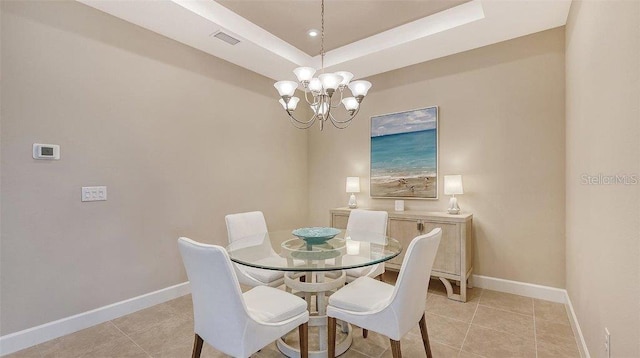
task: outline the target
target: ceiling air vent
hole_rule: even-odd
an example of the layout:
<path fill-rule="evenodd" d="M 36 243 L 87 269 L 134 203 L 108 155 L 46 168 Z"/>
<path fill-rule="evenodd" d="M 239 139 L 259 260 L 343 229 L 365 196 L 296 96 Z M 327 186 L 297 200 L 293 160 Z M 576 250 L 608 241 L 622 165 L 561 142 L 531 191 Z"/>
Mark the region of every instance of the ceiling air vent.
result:
<path fill-rule="evenodd" d="M 219 31 L 212 36 L 215 37 L 231 45 L 235 45 L 241 41 L 221 31 Z"/>

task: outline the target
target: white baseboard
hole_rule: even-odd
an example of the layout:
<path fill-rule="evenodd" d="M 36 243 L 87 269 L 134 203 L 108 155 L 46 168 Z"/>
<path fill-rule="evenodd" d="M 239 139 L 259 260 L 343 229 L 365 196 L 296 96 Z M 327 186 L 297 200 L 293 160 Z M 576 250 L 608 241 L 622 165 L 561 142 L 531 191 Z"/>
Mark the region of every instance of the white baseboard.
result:
<path fill-rule="evenodd" d="M 590 355 L 584 337 L 577 319 L 572 303 L 567 292 L 566 300 L 567 298 L 567 305 L 569 310 L 570 316 L 570 322 L 575 336 L 577 341 L 580 352 L 581 357 L 586 358 L 590 358 Z"/>
<path fill-rule="evenodd" d="M 569 311 L 569 318 L 577 343 L 582 358 L 590 358 L 589 352 L 570 299 L 566 290 L 562 289 L 539 285 L 479 275 L 473 275 L 472 280 L 475 287 L 524 296 L 533 298 L 546 300 L 566 304 Z"/>
<path fill-rule="evenodd" d="M 185 282 L 173 286 L 92 310 L 34 327 L 0 337 L 0 357 L 44 342 L 93 326 L 137 311 L 146 308 L 171 300 L 190 293 L 190 287 L 189 282 Z"/>
<path fill-rule="evenodd" d="M 472 275 L 473 285 L 477 287 L 482 288 L 534 298 L 546 300 L 565 304 L 567 301 L 567 297 L 566 290 L 552 287 L 509 280 L 479 275 Z"/>

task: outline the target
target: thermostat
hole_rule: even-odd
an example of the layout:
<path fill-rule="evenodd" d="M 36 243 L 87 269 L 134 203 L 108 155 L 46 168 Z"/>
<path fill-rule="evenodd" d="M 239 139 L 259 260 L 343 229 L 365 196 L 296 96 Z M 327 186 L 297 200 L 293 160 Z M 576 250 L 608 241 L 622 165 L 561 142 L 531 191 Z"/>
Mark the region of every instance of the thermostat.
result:
<path fill-rule="evenodd" d="M 42 144 L 35 143 L 33 146 L 33 159 L 50 160 L 60 160 L 60 146 L 52 144 Z"/>

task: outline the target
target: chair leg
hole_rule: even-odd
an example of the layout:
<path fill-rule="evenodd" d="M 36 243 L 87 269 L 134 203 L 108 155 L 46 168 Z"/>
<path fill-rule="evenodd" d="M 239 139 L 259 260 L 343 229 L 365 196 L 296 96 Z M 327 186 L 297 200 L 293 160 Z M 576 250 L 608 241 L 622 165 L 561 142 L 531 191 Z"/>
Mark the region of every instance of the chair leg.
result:
<path fill-rule="evenodd" d="M 402 357 L 401 350 L 401 346 L 400 341 L 396 341 L 392 339 L 390 339 L 391 344 L 392 354 L 393 358 L 400 358 Z"/>
<path fill-rule="evenodd" d="M 427 328 L 425 315 L 424 313 L 422 317 L 420 320 L 419 324 L 421 332 L 423 342 L 426 354 L 428 358 L 432 358 L 432 354 L 430 346 Z"/>
<path fill-rule="evenodd" d="M 300 357 L 303 358 L 308 358 L 309 345 L 308 344 L 308 323 L 304 323 L 299 326 L 299 330 L 300 352 Z"/>
<path fill-rule="evenodd" d="M 328 317 L 328 358 L 333 358 L 335 357 L 336 335 L 336 318 L 332 317 Z"/>
<path fill-rule="evenodd" d="M 364 336 L 362 337 L 366 339 L 368 336 L 368 330 L 363 328 L 362 331 L 363 335 Z"/>
<path fill-rule="evenodd" d="M 197 334 L 195 334 L 194 343 L 193 347 L 192 358 L 198 358 L 200 357 L 203 345 L 203 339 Z"/>

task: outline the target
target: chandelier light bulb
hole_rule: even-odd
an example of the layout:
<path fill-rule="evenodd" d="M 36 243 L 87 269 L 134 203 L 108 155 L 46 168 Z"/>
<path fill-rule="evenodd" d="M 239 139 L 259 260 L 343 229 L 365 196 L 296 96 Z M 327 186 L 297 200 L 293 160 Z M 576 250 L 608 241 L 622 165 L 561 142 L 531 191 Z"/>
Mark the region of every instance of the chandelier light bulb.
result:
<path fill-rule="evenodd" d="M 283 107 L 285 110 L 294 111 L 296 108 L 299 101 L 299 98 L 297 97 L 291 97 L 288 103 L 284 103 L 286 102 L 281 98 L 279 101 L 279 102 Z"/>
<path fill-rule="evenodd" d="M 343 79 L 343 77 L 339 75 L 332 73 L 324 73 L 326 74 L 321 74 L 319 77 L 320 82 L 322 83 L 322 87 L 326 90 L 330 90 L 330 89 L 334 90 L 338 88 Z"/>
<path fill-rule="evenodd" d="M 321 81 L 317 78 L 312 78 L 308 86 L 309 90 L 313 91 L 314 92 L 321 92 L 322 90 L 322 85 Z"/>
<path fill-rule="evenodd" d="M 354 76 L 351 72 L 343 71 L 339 71 L 334 73 L 343 77 L 343 79 L 340 83 L 340 86 L 347 86 L 351 80 Z"/>
<path fill-rule="evenodd" d="M 298 83 L 297 83 L 293 81 L 279 81 L 274 84 L 274 85 L 281 97 L 282 96 L 293 96 L 294 93 L 298 86 Z"/>
<path fill-rule="evenodd" d="M 358 109 L 359 105 L 358 101 L 353 97 L 347 97 L 342 100 L 342 102 L 345 107 L 345 109 L 349 111 Z"/>
<path fill-rule="evenodd" d="M 303 82 L 310 81 L 315 73 L 316 71 L 314 68 L 310 67 L 299 67 L 293 70 L 293 71 L 297 78 L 299 82 Z"/>
<path fill-rule="evenodd" d="M 366 96 L 368 92 L 372 85 L 369 81 L 360 80 L 358 81 L 350 82 L 348 86 L 352 93 L 354 97 L 362 96 Z"/>

